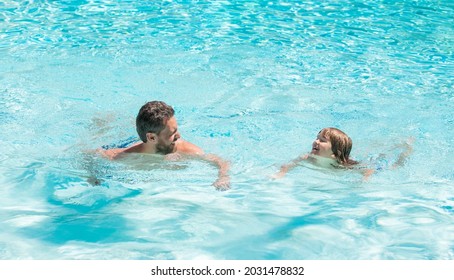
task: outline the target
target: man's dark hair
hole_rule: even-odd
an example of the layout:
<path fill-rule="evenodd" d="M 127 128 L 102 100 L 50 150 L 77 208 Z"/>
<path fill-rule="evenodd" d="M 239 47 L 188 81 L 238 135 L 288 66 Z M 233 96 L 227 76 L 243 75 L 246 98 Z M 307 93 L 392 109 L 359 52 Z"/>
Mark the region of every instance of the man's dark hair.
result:
<path fill-rule="evenodd" d="M 142 106 L 136 118 L 136 129 L 138 134 L 140 138 L 144 143 L 147 142 L 146 134 L 150 132 L 158 134 L 164 129 L 166 124 L 168 120 L 174 116 L 174 110 L 172 107 L 161 101 L 152 101 L 148 102 Z"/>

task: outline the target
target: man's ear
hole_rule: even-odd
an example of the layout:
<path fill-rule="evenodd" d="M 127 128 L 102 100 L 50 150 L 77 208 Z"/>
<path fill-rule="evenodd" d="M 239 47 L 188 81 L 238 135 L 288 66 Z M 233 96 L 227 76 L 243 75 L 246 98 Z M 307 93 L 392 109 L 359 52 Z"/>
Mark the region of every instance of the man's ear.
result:
<path fill-rule="evenodd" d="M 148 142 L 149 142 L 153 143 L 157 141 L 157 135 L 155 133 L 150 132 L 146 133 L 147 141 Z"/>

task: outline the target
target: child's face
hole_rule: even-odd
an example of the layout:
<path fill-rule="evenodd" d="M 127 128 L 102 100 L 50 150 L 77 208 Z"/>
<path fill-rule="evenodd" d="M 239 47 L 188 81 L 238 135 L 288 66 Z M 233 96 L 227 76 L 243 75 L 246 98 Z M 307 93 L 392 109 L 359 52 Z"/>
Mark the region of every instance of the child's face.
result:
<path fill-rule="evenodd" d="M 324 137 L 320 134 L 318 134 L 317 137 L 313 143 L 312 146 L 311 154 L 316 155 L 321 157 L 334 158 L 336 158 L 335 157 L 332 151 L 332 145 L 329 139 Z"/>

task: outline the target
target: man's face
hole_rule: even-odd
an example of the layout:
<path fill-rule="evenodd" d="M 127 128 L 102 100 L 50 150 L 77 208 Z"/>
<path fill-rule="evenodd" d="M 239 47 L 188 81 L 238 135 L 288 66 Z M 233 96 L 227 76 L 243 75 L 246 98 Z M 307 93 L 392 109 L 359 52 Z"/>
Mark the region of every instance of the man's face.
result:
<path fill-rule="evenodd" d="M 176 151 L 176 141 L 181 137 L 178 131 L 178 126 L 175 117 L 171 117 L 167 122 L 164 129 L 158 134 L 156 148 L 158 153 L 167 154 L 172 153 Z"/>

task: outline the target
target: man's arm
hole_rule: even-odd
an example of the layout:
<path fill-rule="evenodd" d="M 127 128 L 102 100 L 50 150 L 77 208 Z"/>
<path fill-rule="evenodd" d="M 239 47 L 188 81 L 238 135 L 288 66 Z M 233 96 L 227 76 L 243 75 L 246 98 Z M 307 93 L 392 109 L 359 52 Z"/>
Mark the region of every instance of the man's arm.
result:
<path fill-rule="evenodd" d="M 216 155 L 212 154 L 205 154 L 203 150 L 197 146 L 189 142 L 182 140 L 181 144 L 178 147 L 178 152 L 192 156 L 197 157 L 214 165 L 219 168 L 218 174 L 218 178 L 212 185 L 218 190 L 226 190 L 230 189 L 230 177 L 228 173 L 230 166 L 229 162 Z"/>
<path fill-rule="evenodd" d="M 213 183 L 213 185 L 217 190 L 221 190 L 222 191 L 230 189 L 230 177 L 228 173 L 230 166 L 229 162 L 223 159 L 216 155 L 212 154 L 208 154 L 202 156 L 203 159 L 215 165 L 219 168 L 217 180 Z"/>

